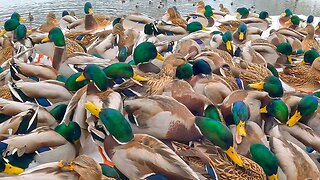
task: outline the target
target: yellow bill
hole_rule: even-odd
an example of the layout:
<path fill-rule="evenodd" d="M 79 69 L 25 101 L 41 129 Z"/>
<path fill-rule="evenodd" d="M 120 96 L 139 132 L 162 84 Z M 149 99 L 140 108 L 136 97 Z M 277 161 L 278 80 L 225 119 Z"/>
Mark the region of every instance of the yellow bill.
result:
<path fill-rule="evenodd" d="M 2 30 L 0 34 L 0 37 L 4 36 L 7 32 L 6 30 Z"/>
<path fill-rule="evenodd" d="M 101 108 L 97 107 L 96 105 L 91 102 L 87 101 L 89 102 L 85 103 L 84 108 L 85 106 L 85 110 L 86 108 L 90 113 L 99 118 L 99 115 L 101 111 Z"/>
<path fill-rule="evenodd" d="M 239 13 L 238 14 L 237 12 L 236 17 L 238 20 L 241 16 L 241 14 Z"/>
<path fill-rule="evenodd" d="M 260 109 L 260 113 L 269 113 L 267 111 L 267 107 L 266 106 Z"/>
<path fill-rule="evenodd" d="M 296 111 L 294 115 L 288 120 L 286 124 L 291 127 L 292 126 L 294 126 L 302 117 L 300 112 L 298 111 Z"/>
<path fill-rule="evenodd" d="M 236 129 L 237 127 L 237 132 L 239 136 L 244 136 L 245 138 L 246 134 L 246 130 L 245 127 L 246 123 L 245 122 L 240 120 L 240 121 L 237 126 Z"/>
<path fill-rule="evenodd" d="M 236 151 L 233 146 L 230 146 L 228 150 L 226 151 L 225 151 L 228 156 L 229 156 L 231 160 L 239 166 L 242 167 L 244 166 L 244 162 L 243 161 L 240 157 Z"/>
<path fill-rule="evenodd" d="M 20 174 L 24 171 L 22 168 L 16 167 L 8 163 L 6 163 L 5 166 L 5 168 L 3 172 L 9 174 L 19 175 Z"/>
<path fill-rule="evenodd" d="M 134 80 L 141 81 L 146 81 L 146 78 L 143 77 L 135 73 L 134 72 L 133 78 Z"/>
<path fill-rule="evenodd" d="M 41 43 L 50 42 L 50 41 L 49 37 L 47 37 L 43 39 L 42 38 Z"/>
<path fill-rule="evenodd" d="M 268 180 L 278 180 L 278 175 L 276 174 L 272 174 L 274 175 L 268 176 Z"/>
<path fill-rule="evenodd" d="M 203 27 L 202 30 L 206 31 L 210 31 L 211 30 L 205 27 Z"/>
<path fill-rule="evenodd" d="M 239 36 L 239 40 L 244 40 L 244 32 L 240 32 Z"/>
<path fill-rule="evenodd" d="M 315 30 L 318 30 L 320 27 L 318 24 L 315 28 Z"/>
<path fill-rule="evenodd" d="M 293 55 L 289 55 L 288 58 L 289 63 L 292 64 L 293 63 L 292 56 Z"/>
<path fill-rule="evenodd" d="M 264 84 L 266 83 L 263 82 L 259 82 L 261 83 L 249 84 L 248 86 L 253 89 L 259 90 L 263 90 L 264 88 Z"/>
<path fill-rule="evenodd" d="M 33 31 L 29 29 L 27 31 L 28 34 L 31 34 Z"/>
<path fill-rule="evenodd" d="M 27 20 L 25 18 L 21 17 L 19 17 L 19 21 L 21 22 L 25 22 Z"/>
<path fill-rule="evenodd" d="M 283 14 L 282 12 L 282 16 L 286 16 L 288 15 L 284 12 Z"/>
<path fill-rule="evenodd" d="M 158 52 L 156 58 L 162 61 L 164 61 L 166 59 L 159 53 Z"/>
<path fill-rule="evenodd" d="M 305 65 L 306 64 L 304 60 L 303 59 L 300 63 L 300 65 Z"/>
<path fill-rule="evenodd" d="M 79 82 L 86 80 L 86 79 L 83 73 L 81 73 L 81 75 L 74 81 Z"/>
<path fill-rule="evenodd" d="M 93 9 L 91 8 L 88 9 L 89 14 L 93 14 Z"/>
<path fill-rule="evenodd" d="M 226 47 L 228 51 L 231 51 L 232 50 L 231 41 L 227 41 L 226 43 Z"/>

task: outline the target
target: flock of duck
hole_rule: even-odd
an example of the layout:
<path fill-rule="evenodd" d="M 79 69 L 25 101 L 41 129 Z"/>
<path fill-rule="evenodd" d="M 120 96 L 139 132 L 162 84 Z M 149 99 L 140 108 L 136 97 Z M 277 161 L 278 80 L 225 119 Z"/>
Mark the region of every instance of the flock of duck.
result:
<path fill-rule="evenodd" d="M 176 7 L 170 7 L 160 20 L 136 13 L 112 19 L 108 16 L 94 14 L 92 4 L 88 1 L 84 6 L 85 17 L 80 18 L 65 11 L 59 21 L 53 13 L 48 14 L 45 23 L 38 28 L 28 30 L 23 23 L 23 18 L 16 12 L 4 23 L 1 31 L 0 70 L 0 155 L 0 179 L 82 179 L 89 180 L 112 179 L 265 179 L 273 180 L 282 179 L 294 180 L 319 179 L 320 123 L 319 101 L 320 93 L 320 46 L 316 39 L 320 32 L 319 24 L 315 25 L 313 15 L 304 20 L 288 9 L 279 17 L 270 17 L 265 10 L 257 14 L 246 8 L 238 8 L 236 16 L 221 4 L 218 11 L 201 1 L 196 4 L 195 12 L 184 16 L 179 13 Z"/>

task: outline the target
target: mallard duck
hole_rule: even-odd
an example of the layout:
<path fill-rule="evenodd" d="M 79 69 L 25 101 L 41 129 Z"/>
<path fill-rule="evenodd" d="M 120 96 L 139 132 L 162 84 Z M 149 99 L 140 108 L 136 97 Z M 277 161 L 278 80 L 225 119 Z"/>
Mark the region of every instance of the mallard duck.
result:
<path fill-rule="evenodd" d="M 150 42 L 144 42 L 140 44 L 134 49 L 133 57 L 134 63 L 137 65 L 141 63 L 145 63 L 156 58 L 160 60 L 164 61 L 164 57 L 158 53 L 156 48 L 154 44 Z"/>
<path fill-rule="evenodd" d="M 293 53 L 292 46 L 288 43 L 281 43 L 279 44 L 278 44 L 276 49 L 279 54 L 280 54 L 280 58 L 278 58 L 277 63 L 276 61 L 275 67 L 278 67 L 284 64 L 293 64 L 292 53 Z"/>
<path fill-rule="evenodd" d="M 300 26 L 301 21 L 299 17 L 295 15 L 291 17 L 286 23 L 289 27 L 290 28 L 296 30 L 302 30 Z"/>
<path fill-rule="evenodd" d="M 46 22 L 39 27 L 38 31 L 47 33 L 51 31 L 50 30 L 59 25 L 59 23 L 54 13 L 53 12 L 49 12 L 46 18 Z"/>
<path fill-rule="evenodd" d="M 290 9 L 286 9 L 283 13 L 281 17 L 279 18 L 279 22 L 281 26 L 286 27 L 287 27 L 286 22 L 288 22 L 291 18 L 293 15 L 292 11 Z"/>
<path fill-rule="evenodd" d="M 14 54 L 14 50 L 13 45 L 9 38 L 4 38 L 2 46 L 2 49 L 0 51 L 0 61 L 1 65 L 7 60 L 13 57 Z"/>
<path fill-rule="evenodd" d="M 15 30 L 20 24 L 20 22 L 18 20 L 14 19 L 10 19 L 6 21 L 4 25 L 4 30 L 1 31 L 0 36 L 0 37 L 4 36 L 7 32 L 11 32 Z"/>
<path fill-rule="evenodd" d="M 192 169 L 200 174 L 206 178 L 227 178 L 236 179 L 248 177 L 253 177 L 257 179 L 264 179 L 266 178 L 262 168 L 251 160 L 243 156 L 239 155 L 244 163 L 245 169 L 241 168 L 233 163 L 223 151 L 218 147 L 212 145 L 206 142 L 202 142 L 202 144 L 197 142 L 193 143 L 194 147 L 190 147 L 186 145 L 176 142 L 172 142 L 172 145 L 175 151 Z"/>
<path fill-rule="evenodd" d="M 295 88 L 297 91 L 306 92 L 308 93 L 313 92 L 319 89 L 320 87 L 318 81 L 319 79 L 318 74 L 319 64 L 320 58 L 316 58 L 313 62 L 311 66 L 307 65 L 294 67 L 287 67 L 285 68 L 283 73 L 279 73 L 281 80 L 290 86 Z"/>
<path fill-rule="evenodd" d="M 317 26 L 315 28 L 315 34 L 319 36 L 320 32 L 319 28 L 320 26 L 320 22 L 318 22 Z"/>
<path fill-rule="evenodd" d="M 179 13 L 174 7 L 169 7 L 162 19 L 163 20 L 167 23 L 171 23 L 170 22 L 175 25 L 182 26 L 180 27 L 186 28 L 187 21 L 183 19 Z"/>
<path fill-rule="evenodd" d="M 129 15 L 124 16 L 120 19 L 120 23 L 122 24 L 125 29 L 132 29 L 138 32 L 143 31 L 145 25 L 148 24 L 155 22 L 155 20 L 154 19 L 147 16 L 143 14 L 138 13 L 134 13 Z"/>
<path fill-rule="evenodd" d="M 194 115 L 197 115 L 202 116 L 206 107 L 210 104 L 211 104 L 210 100 L 206 97 L 200 94 L 195 93 L 190 84 L 185 81 L 181 80 L 173 80 L 173 81 L 166 85 L 164 89 L 163 95 L 170 96 L 186 106 Z"/>
<path fill-rule="evenodd" d="M 32 154 L 39 150 L 38 154 L 34 154 L 33 161 L 27 166 L 31 167 L 37 164 L 41 164 L 49 162 L 57 161 L 61 159 L 70 160 L 74 158 L 76 154 L 76 149 L 72 143 L 76 142 L 79 138 L 81 133 L 80 128 L 78 124 L 74 122 L 71 122 L 67 125 L 64 123 L 57 126 L 54 131 L 47 127 L 40 127 L 34 130 L 30 133 L 25 135 L 17 136 L 1 141 L 3 145 L 1 149 L 5 157 L 14 155 L 16 153 L 20 158 L 14 159 L 18 162 L 13 161 L 12 163 L 17 163 L 22 161 L 25 156 L 22 155 L 27 154 Z M 65 154 L 61 154 L 61 152 L 65 152 Z M 40 148 L 45 148 L 41 151 Z M 37 142 L 34 140 L 37 139 Z"/>
<path fill-rule="evenodd" d="M 284 93 L 282 83 L 279 78 L 278 78 L 274 76 L 267 76 L 262 82 L 253 84 L 249 84 L 249 87 L 253 89 L 259 90 L 263 90 L 269 93 L 267 94 L 272 98 L 278 98 L 282 97 Z"/>
<path fill-rule="evenodd" d="M 246 38 L 247 28 L 246 24 L 242 23 L 244 24 L 240 24 L 236 32 L 233 33 L 233 41 L 238 44 L 241 44 Z"/>
<path fill-rule="evenodd" d="M 30 109 L 37 109 L 35 108 L 39 107 L 37 118 L 38 126 L 46 126 L 53 127 L 53 128 L 57 126 L 57 122 L 55 118 L 44 108 L 35 104 L 27 103 L 22 103 L 14 101 L 10 101 L 5 99 L 0 98 L 1 112 L 0 110 L 1 118 L 0 117 L 2 123 L 3 122 L 8 119 L 22 112 L 28 111 Z"/>
<path fill-rule="evenodd" d="M 219 23 L 221 23 L 218 27 L 218 28 L 221 32 L 232 31 L 230 32 L 235 32 L 240 24 L 243 22 L 239 20 L 229 20 L 227 21 L 223 21 Z"/>
<path fill-rule="evenodd" d="M 264 11 L 261 11 L 257 17 L 251 17 L 243 19 L 240 20 L 247 25 L 249 27 L 255 27 L 261 30 L 262 31 L 264 31 L 268 29 L 270 25 L 268 24 L 270 24 L 269 19 L 268 21 L 269 16 L 268 12 Z"/>
<path fill-rule="evenodd" d="M 193 179 L 199 179 L 195 172 L 193 172 L 189 166 L 167 146 L 165 144 L 153 137 L 145 134 L 136 134 L 134 135 L 128 122 L 119 111 L 110 108 L 104 109 L 100 109 L 88 101 L 85 106 L 92 114 L 100 119 L 105 127 L 112 135 L 106 137 L 104 141 L 104 148 L 108 155 L 119 170 L 129 178 L 138 179 L 143 178 L 147 178 L 150 174 L 157 173 L 170 177 Z M 123 164 L 124 160 L 131 163 L 131 165 L 135 169 L 128 169 Z M 136 164 L 139 161 L 131 159 L 136 156 L 141 162 L 145 162 L 143 166 Z M 139 151 L 131 151 L 132 148 L 145 152 L 136 154 Z M 162 162 L 154 160 L 159 158 L 163 160 Z M 162 166 L 171 167 L 164 170 Z M 120 122 L 123 126 L 118 126 Z M 117 127 L 115 132 L 114 130 L 115 127 Z M 120 155 L 122 158 L 119 159 Z M 161 171 L 158 170 L 160 167 Z"/>
<path fill-rule="evenodd" d="M 307 25 L 305 29 L 307 33 L 307 35 L 302 42 L 302 48 L 305 52 L 311 49 L 315 49 L 315 50 L 319 51 L 320 47 L 319 43 L 316 40 L 314 36 L 315 32 L 315 30 L 313 26 L 314 25 Z"/>
<path fill-rule="evenodd" d="M 194 121 L 195 117 L 184 105 L 180 103 L 176 100 L 171 97 L 155 95 L 156 96 L 150 96 L 146 98 L 142 98 L 131 100 L 125 100 L 124 105 L 125 110 L 128 114 L 128 117 L 131 123 L 132 122 L 131 126 L 134 132 L 138 133 L 142 133 L 149 134 L 161 139 L 169 139 L 186 142 L 197 139 L 201 137 L 201 135 L 194 125 Z M 169 115 L 165 115 L 171 118 L 162 118 L 164 113 Z M 147 108 L 151 106 L 155 107 L 153 109 Z"/>
<path fill-rule="evenodd" d="M 233 56 L 233 49 L 232 40 L 233 42 L 232 33 L 230 31 L 226 31 L 223 35 L 221 34 L 214 35 L 211 41 L 210 42 L 210 46 L 214 48 L 218 48 L 218 49 L 226 51 L 232 56 Z"/>

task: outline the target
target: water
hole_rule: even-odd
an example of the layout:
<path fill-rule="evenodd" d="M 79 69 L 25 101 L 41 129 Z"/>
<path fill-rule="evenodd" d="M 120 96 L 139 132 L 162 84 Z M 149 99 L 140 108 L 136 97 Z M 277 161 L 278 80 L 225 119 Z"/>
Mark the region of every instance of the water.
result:
<path fill-rule="evenodd" d="M 176 2 L 173 0 L 151 0 L 152 4 L 148 4 L 149 0 L 125 0 L 124 4 L 122 0 L 93 0 L 89 1 L 93 4 L 94 12 L 97 14 L 107 14 L 113 17 L 135 12 L 142 12 L 152 17 L 159 19 L 164 13 L 169 6 L 176 6 L 181 13 L 184 14 L 195 11 L 194 10 L 193 4 L 198 1 L 194 0 L 176 0 Z M 31 12 L 35 19 L 34 25 L 38 25 L 45 21 L 46 14 L 51 11 L 55 13 L 58 18 L 60 18 L 62 11 L 66 10 L 70 11 L 71 10 L 75 11 L 77 15 L 84 15 L 83 6 L 87 0 L 28 0 L 30 1 L 22 0 L 0 0 L 0 20 L 4 21 L 9 18 L 12 12 L 17 11 L 26 18 L 28 17 L 28 13 Z M 297 14 L 302 14 L 307 15 L 312 14 L 316 16 L 320 16 L 320 4 L 320 0 L 232 0 L 234 1 L 226 0 L 206 0 L 206 3 L 211 5 L 215 8 L 218 8 L 219 4 L 223 2 L 229 9 L 234 11 L 236 7 L 243 7 L 241 6 L 251 7 L 253 11 L 267 10 L 272 15 L 278 15 L 283 12 L 283 9 L 290 8 Z M 160 1 L 163 1 L 164 7 L 158 8 Z M 233 6 L 231 6 L 231 2 L 233 2 Z"/>

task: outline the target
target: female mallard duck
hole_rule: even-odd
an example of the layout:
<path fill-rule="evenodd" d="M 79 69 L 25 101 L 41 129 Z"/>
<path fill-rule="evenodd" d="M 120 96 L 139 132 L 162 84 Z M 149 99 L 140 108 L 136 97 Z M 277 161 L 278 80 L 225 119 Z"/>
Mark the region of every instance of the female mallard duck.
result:
<path fill-rule="evenodd" d="M 187 21 L 183 19 L 179 13 L 174 7 L 170 7 L 166 12 L 163 18 L 162 19 L 167 23 L 171 23 L 175 25 L 182 26 L 180 27 L 186 28 Z"/>
<path fill-rule="evenodd" d="M 97 108 L 93 103 L 86 103 L 86 107 L 92 114 L 100 119 L 105 127 L 111 134 L 104 139 L 104 148 L 108 155 L 119 170 L 130 179 L 134 179 L 147 178 L 151 174 L 158 173 L 171 178 L 199 179 L 195 172 L 193 172 L 189 166 L 166 145 L 154 137 L 144 134 L 136 134 L 134 135 L 128 122 L 119 111 L 110 108 L 102 109 Z M 133 168 L 129 169 L 124 166 L 122 162 L 128 162 Z M 140 153 L 137 151 L 132 151 L 132 149 L 137 149 L 144 153 Z M 143 166 L 137 164 L 138 161 L 143 162 Z M 158 161 L 159 157 L 163 161 Z M 118 125 L 122 123 L 122 127 Z"/>
<path fill-rule="evenodd" d="M 9 38 L 4 38 L 2 46 L 2 49 L 0 51 L 0 63 L 1 65 L 7 60 L 13 57 L 14 53 L 14 50 L 13 45 Z"/>
<path fill-rule="evenodd" d="M 305 29 L 307 33 L 307 35 L 302 42 L 302 48 L 305 52 L 311 49 L 314 49 L 318 51 L 320 50 L 320 46 L 318 42 L 317 41 L 314 36 L 315 32 L 315 30 L 313 26 L 314 25 L 307 25 Z"/>
<path fill-rule="evenodd" d="M 235 165 L 225 153 L 218 147 L 212 145 L 206 142 L 201 143 L 195 142 L 194 147 L 190 147 L 184 144 L 176 142 L 172 142 L 172 145 L 176 153 L 196 172 L 197 172 L 203 176 L 208 179 L 212 178 L 213 179 L 217 178 L 225 179 L 229 179 L 227 178 L 234 179 L 249 178 L 262 179 L 266 179 L 265 175 L 262 168 L 257 164 L 251 160 L 243 156 L 239 155 L 244 163 L 245 169 Z"/>
<path fill-rule="evenodd" d="M 218 27 L 218 28 L 221 32 L 232 31 L 230 32 L 235 32 L 240 24 L 242 23 L 242 21 L 236 20 L 230 20 L 226 21 L 219 22 L 221 23 Z"/>
<path fill-rule="evenodd" d="M 227 8 L 221 3 L 222 4 L 219 4 L 220 11 L 223 12 L 224 12 L 228 14 L 230 13 L 229 9 Z"/>
<path fill-rule="evenodd" d="M 282 15 L 279 19 L 279 22 L 282 27 L 287 27 L 289 26 L 285 23 L 288 22 L 290 20 L 293 15 L 292 11 L 290 9 L 286 9 Z"/>
<path fill-rule="evenodd" d="M 41 32 L 47 33 L 51 31 L 50 30 L 59 25 L 59 23 L 54 13 L 53 12 L 49 12 L 49 13 L 46 18 L 46 22 L 39 27 L 38 31 Z"/>
<path fill-rule="evenodd" d="M 309 93 L 311 93 L 319 89 L 320 85 L 318 81 L 319 79 L 319 74 L 318 76 L 319 70 L 319 66 L 320 58 L 316 58 L 313 62 L 311 66 L 307 65 L 294 67 L 287 67 L 285 68 L 283 73 L 279 73 L 281 80 L 290 86 L 295 88 L 298 91 Z"/>

